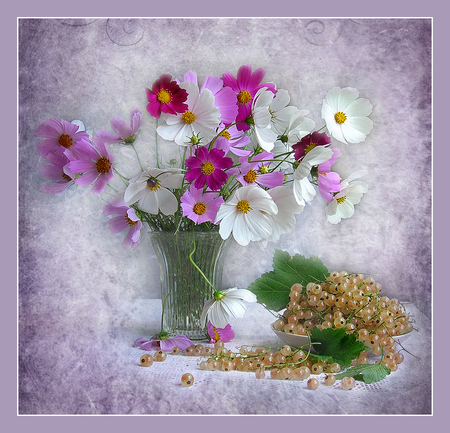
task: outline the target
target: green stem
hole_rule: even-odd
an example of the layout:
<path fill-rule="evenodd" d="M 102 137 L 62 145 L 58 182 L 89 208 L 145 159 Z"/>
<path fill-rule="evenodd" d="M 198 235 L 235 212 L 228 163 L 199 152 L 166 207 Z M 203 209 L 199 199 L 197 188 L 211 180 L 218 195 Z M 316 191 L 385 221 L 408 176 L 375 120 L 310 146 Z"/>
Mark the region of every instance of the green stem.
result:
<path fill-rule="evenodd" d="M 155 149 L 156 163 L 156 167 L 159 168 L 160 168 L 159 154 L 158 151 L 158 135 L 157 131 L 158 123 L 158 119 L 156 119 L 155 134 Z"/>
<path fill-rule="evenodd" d="M 142 171 L 144 171 L 139 155 L 133 143 L 132 145 L 131 145 L 135 153 L 140 167 Z"/>
<path fill-rule="evenodd" d="M 160 329 L 162 330 L 159 332 L 163 332 L 164 331 L 163 326 L 164 313 L 165 309 L 166 302 L 170 294 L 170 291 L 166 296 L 162 304 L 161 322 Z"/>
<path fill-rule="evenodd" d="M 195 243 L 195 235 L 193 231 L 194 236 L 193 243 L 193 249 L 189 256 L 189 258 L 194 267 L 196 268 L 206 281 L 214 290 L 214 291 L 216 290 L 212 284 L 205 275 L 202 271 L 196 264 L 193 260 L 192 257 L 194 253 L 196 248 Z"/>

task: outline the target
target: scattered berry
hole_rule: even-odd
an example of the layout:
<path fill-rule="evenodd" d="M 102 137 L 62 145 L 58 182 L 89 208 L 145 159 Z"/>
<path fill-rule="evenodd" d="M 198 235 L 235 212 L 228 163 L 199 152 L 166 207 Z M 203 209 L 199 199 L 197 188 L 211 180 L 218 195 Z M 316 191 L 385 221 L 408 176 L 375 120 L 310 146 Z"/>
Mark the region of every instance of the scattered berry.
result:
<path fill-rule="evenodd" d="M 153 363 L 153 359 L 151 355 L 149 354 L 145 354 L 141 356 L 140 361 L 141 366 L 146 367 L 150 367 Z"/>
<path fill-rule="evenodd" d="M 188 387 L 192 386 L 194 382 L 194 378 L 192 374 L 188 373 L 186 373 L 182 375 L 181 380 L 181 385 L 184 387 Z"/>

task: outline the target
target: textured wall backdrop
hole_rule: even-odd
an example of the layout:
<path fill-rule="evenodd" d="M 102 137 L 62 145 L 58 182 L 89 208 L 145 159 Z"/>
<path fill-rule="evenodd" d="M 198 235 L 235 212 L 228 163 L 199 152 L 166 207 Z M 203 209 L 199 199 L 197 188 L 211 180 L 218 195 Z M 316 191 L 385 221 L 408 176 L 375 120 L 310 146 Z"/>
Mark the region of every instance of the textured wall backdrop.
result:
<path fill-rule="evenodd" d="M 144 160 L 151 164 L 155 122 L 145 111 L 146 99 L 144 88 L 165 72 L 180 78 L 192 68 L 201 79 L 207 74 L 235 73 L 243 63 L 266 69 L 266 79 L 289 91 L 292 105 L 308 110 L 317 127 L 321 127 L 320 109 L 325 94 L 334 86 L 357 88 L 374 106 L 371 116 L 375 126 L 364 143 L 340 146 L 343 155 L 335 166 L 344 178 L 355 170 L 368 169 L 369 191 L 357 206 L 355 216 L 334 226 L 325 221 L 325 203 L 318 198 L 298 217 L 296 230 L 282 237 L 276 244 L 252 243 L 248 247 L 233 246 L 227 255 L 223 281 L 224 287 L 245 287 L 271 268 L 275 248 L 308 256 L 317 255 L 330 270 L 346 270 L 374 274 L 388 296 L 412 302 L 429 318 L 431 311 L 431 19 L 344 19 L 340 20 L 296 19 L 20 19 L 19 24 L 19 330 L 20 355 L 24 356 L 36 350 L 46 351 L 50 375 L 55 345 L 86 337 L 102 340 L 112 324 L 127 324 L 134 311 L 124 312 L 121 306 L 131 300 L 159 297 L 158 265 L 148 237 L 144 234 L 140 245 L 131 252 L 121 249 L 121 237 L 111 235 L 101 211 L 104 202 L 85 189 L 71 190 L 60 196 L 49 196 L 40 192 L 39 166 L 42 162 L 36 151 L 35 128 L 47 117 L 82 120 L 88 130 L 110 129 L 109 120 L 115 116 L 128 117 L 130 108 L 138 106 L 144 111 L 144 128 L 137 146 L 145 155 Z M 126 171 L 133 157 L 125 148 L 116 152 Z M 21 364 L 21 378 L 27 377 L 27 368 Z"/>

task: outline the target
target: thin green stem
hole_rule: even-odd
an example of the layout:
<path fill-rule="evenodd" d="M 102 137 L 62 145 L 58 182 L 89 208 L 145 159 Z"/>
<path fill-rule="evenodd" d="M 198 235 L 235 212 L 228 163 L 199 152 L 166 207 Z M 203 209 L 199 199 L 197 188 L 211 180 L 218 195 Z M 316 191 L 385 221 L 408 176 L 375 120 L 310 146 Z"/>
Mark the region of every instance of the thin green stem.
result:
<path fill-rule="evenodd" d="M 194 235 L 193 244 L 193 249 L 189 256 L 190 261 L 193 265 L 199 272 L 210 286 L 214 289 L 214 291 L 216 290 L 212 284 L 205 275 L 202 271 L 196 264 L 193 260 L 192 257 L 196 249 L 195 242 L 195 237 Z"/>
<path fill-rule="evenodd" d="M 140 167 L 142 171 L 144 171 L 139 155 L 133 143 L 132 145 L 131 145 L 135 153 Z"/>

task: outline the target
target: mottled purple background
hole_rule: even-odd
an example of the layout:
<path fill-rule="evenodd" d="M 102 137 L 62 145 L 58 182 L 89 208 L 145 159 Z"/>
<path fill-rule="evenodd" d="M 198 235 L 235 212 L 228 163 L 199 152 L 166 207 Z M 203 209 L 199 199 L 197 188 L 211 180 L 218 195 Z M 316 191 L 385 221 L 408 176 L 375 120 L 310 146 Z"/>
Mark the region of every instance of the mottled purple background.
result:
<path fill-rule="evenodd" d="M 266 79 L 289 91 L 292 104 L 311 111 L 309 116 L 321 128 L 320 109 L 323 97 L 332 86 L 355 87 L 373 104 L 373 130 L 364 143 L 340 147 L 343 155 L 335 166 L 343 177 L 359 169 L 368 169 L 369 191 L 357 207 L 354 217 L 336 226 L 325 222 L 325 203 L 318 199 L 299 216 L 296 230 L 275 244 L 254 243 L 246 247 L 234 246 L 227 255 L 223 285 L 245 287 L 270 269 L 275 248 L 320 257 L 330 270 L 350 270 L 375 275 L 387 295 L 414 303 L 427 319 L 431 314 L 431 19 L 361 19 L 329 20 L 295 19 L 146 19 L 131 20 L 79 19 L 20 19 L 19 24 L 19 408 L 21 413 L 89 413 L 89 406 L 81 404 L 82 394 L 65 401 L 57 391 L 60 381 L 67 387 L 79 380 L 97 388 L 106 412 L 121 413 L 120 401 L 113 408 L 101 388 L 108 375 L 93 379 L 89 372 L 106 347 L 113 352 L 116 333 L 123 329 L 143 332 L 146 324 L 137 324 L 133 309 L 142 298 L 159 298 L 158 265 L 147 236 L 133 252 L 122 251 L 119 236 L 111 236 L 101 212 L 103 202 L 85 190 L 73 190 L 61 196 L 48 196 L 40 193 L 39 158 L 33 133 L 41 120 L 52 116 L 69 120 L 81 119 L 89 130 L 108 129 L 112 116 L 127 117 L 130 107 L 138 106 L 145 111 L 146 99 L 144 89 L 165 71 L 181 78 L 185 71 L 193 68 L 201 78 L 210 73 L 221 75 L 225 70 L 234 74 L 243 63 L 267 69 Z M 146 116 L 140 147 L 150 164 L 154 122 Z M 122 150 L 119 157 L 126 168 L 131 156 Z M 115 377 L 115 386 L 120 390 L 121 380 Z"/>

